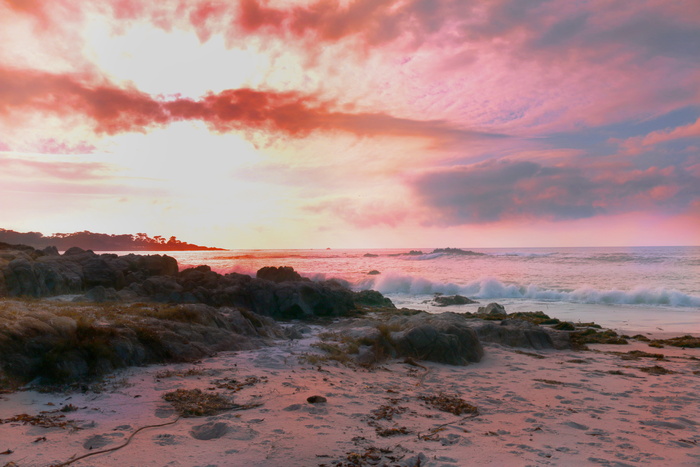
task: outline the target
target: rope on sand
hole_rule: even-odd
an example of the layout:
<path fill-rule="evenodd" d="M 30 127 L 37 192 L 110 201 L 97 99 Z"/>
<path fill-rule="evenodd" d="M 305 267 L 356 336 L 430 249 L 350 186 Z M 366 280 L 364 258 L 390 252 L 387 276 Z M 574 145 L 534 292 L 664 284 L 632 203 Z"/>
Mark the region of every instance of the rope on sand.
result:
<path fill-rule="evenodd" d="M 71 459 L 62 463 L 56 464 L 51 465 L 50 467 L 61 467 L 69 465 L 79 460 L 92 456 L 104 453 L 111 452 L 115 451 L 124 447 L 128 445 L 135 435 L 141 431 L 148 428 L 161 427 L 175 424 L 182 416 L 178 416 L 175 420 L 161 424 L 147 425 L 139 428 L 130 435 L 126 442 L 121 445 L 111 448 L 93 452 L 88 453 L 83 455 L 76 458 Z"/>
<path fill-rule="evenodd" d="M 427 367 L 417 362 L 411 357 L 407 357 L 404 359 L 404 363 L 414 366 L 419 367 L 425 370 L 423 374 L 420 376 L 419 381 L 416 385 L 417 386 L 422 386 L 425 378 L 430 371 L 430 368 Z"/>

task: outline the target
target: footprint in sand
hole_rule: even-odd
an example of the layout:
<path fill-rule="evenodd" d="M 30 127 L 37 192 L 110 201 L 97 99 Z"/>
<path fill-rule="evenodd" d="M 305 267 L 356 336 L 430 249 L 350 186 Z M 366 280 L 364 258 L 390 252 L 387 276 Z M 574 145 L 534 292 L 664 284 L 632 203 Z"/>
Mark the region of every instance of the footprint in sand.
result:
<path fill-rule="evenodd" d="M 221 438 L 223 436 L 229 431 L 229 427 L 227 423 L 219 422 L 215 423 L 212 422 L 197 426 L 194 426 L 190 432 L 191 436 L 196 439 L 201 440 L 209 440 Z"/>
<path fill-rule="evenodd" d="M 101 448 L 108 445 L 112 443 L 114 437 L 121 437 L 125 436 L 121 433 L 111 433 L 113 434 L 98 435 L 94 435 L 90 437 L 83 443 L 83 447 L 88 450 L 92 450 Z"/>
<path fill-rule="evenodd" d="M 180 444 L 181 442 L 177 440 L 177 436 L 173 434 L 163 433 L 165 434 L 160 434 L 153 436 L 152 440 L 153 439 L 155 443 L 161 446 L 164 446 Z"/>

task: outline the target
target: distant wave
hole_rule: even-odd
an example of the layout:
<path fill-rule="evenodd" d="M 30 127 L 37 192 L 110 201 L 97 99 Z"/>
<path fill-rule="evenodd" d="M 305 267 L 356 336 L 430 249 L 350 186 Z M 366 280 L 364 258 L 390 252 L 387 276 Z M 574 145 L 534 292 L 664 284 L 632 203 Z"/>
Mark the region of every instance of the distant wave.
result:
<path fill-rule="evenodd" d="M 513 257 L 536 258 L 542 258 L 554 256 L 560 254 L 556 252 L 541 253 L 519 252 L 505 252 L 503 253 L 499 253 L 492 255 L 499 257 Z"/>
<path fill-rule="evenodd" d="M 565 291 L 548 289 L 535 285 L 506 284 L 494 278 L 484 278 L 465 285 L 450 283 L 437 283 L 424 278 L 393 274 L 363 280 L 358 286 L 361 289 L 373 289 L 385 294 L 432 294 L 436 293 L 465 295 L 471 298 L 481 299 L 518 298 L 592 304 L 664 305 L 678 307 L 700 307 L 700 297 L 687 294 L 675 289 L 638 287 L 628 291 L 618 290 L 600 290 L 590 287 L 581 287 L 572 291 Z"/>
<path fill-rule="evenodd" d="M 400 258 L 404 260 L 417 261 L 430 260 L 438 258 L 439 258 L 446 255 L 445 254 L 445 253 L 438 252 L 440 253 L 431 253 L 420 255 L 405 255 Z"/>

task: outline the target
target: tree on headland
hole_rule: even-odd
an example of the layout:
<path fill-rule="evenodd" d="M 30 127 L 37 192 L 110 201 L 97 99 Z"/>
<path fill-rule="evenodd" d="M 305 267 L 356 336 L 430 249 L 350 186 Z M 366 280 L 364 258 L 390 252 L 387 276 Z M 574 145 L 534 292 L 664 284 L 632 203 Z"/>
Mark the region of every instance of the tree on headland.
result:
<path fill-rule="evenodd" d="M 173 235 L 166 241 L 165 237 L 159 235 L 151 238 L 146 233 L 128 234 L 107 234 L 85 231 L 70 233 L 58 233 L 48 236 L 38 232 L 28 232 L 24 233 L 0 228 L 0 242 L 12 244 L 24 244 L 40 249 L 53 246 L 60 250 L 66 250 L 74 246 L 95 251 L 180 251 L 203 250 L 222 250 L 218 248 L 202 246 L 180 241 Z"/>

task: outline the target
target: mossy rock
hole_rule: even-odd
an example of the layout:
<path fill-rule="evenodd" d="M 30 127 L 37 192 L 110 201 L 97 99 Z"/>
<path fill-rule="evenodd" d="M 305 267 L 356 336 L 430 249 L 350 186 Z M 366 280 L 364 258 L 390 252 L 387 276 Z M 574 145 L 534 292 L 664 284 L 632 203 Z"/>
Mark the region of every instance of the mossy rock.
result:
<path fill-rule="evenodd" d="M 586 344 L 601 344 L 624 345 L 628 344 L 627 340 L 619 336 L 615 331 L 609 330 L 599 331 L 595 329 L 589 328 L 584 330 L 571 333 L 571 339 L 572 343 L 575 348 L 586 348 Z"/>
<path fill-rule="evenodd" d="M 653 340 L 651 344 L 667 345 L 676 347 L 691 348 L 700 348 L 700 337 L 696 337 L 689 335 L 682 336 L 668 339 L 657 339 Z"/>

